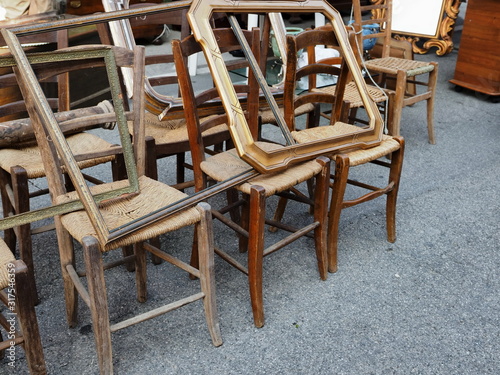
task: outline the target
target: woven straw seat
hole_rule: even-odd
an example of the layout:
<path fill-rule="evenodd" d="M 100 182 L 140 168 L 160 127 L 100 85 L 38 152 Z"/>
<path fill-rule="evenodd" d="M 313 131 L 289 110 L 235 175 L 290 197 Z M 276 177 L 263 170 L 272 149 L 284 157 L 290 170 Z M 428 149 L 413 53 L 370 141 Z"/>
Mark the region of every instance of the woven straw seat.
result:
<path fill-rule="evenodd" d="M 0 149 L 0 167 L 9 173 L 13 166 L 20 166 L 25 169 L 27 173 L 27 177 L 31 179 L 44 177 L 45 173 L 39 148 L 36 146 L 18 149 Z M 98 137 L 92 134 L 83 132 L 73 135 L 67 138 L 68 143 L 75 155 L 77 155 L 106 150 L 112 148 L 113 145 Z M 81 169 L 87 168 L 114 160 L 115 155 L 84 160 L 77 163 Z"/>
<path fill-rule="evenodd" d="M 180 119 L 160 121 L 157 116 L 149 112 L 146 112 L 145 119 L 145 126 L 146 136 L 150 136 L 154 138 L 157 145 L 166 145 L 184 142 L 188 144 L 189 140 L 186 123 L 185 119 Z M 203 134 L 203 136 L 213 136 L 224 133 L 227 134 L 228 130 L 227 125 L 223 124 L 206 130 Z"/>
<path fill-rule="evenodd" d="M 426 62 L 416 61 L 417 60 L 404 59 L 393 57 L 385 57 L 366 61 L 365 65 L 368 70 L 373 70 L 379 72 L 390 74 L 397 74 L 398 70 L 405 70 L 408 77 L 412 77 L 416 75 L 428 73 L 434 70 L 434 66 Z"/>
<path fill-rule="evenodd" d="M 139 179 L 140 187 L 140 194 L 127 198 L 111 202 L 102 206 L 100 210 L 105 222 L 109 228 L 116 228 L 131 221 L 145 216 L 159 209 L 186 197 L 187 195 L 162 183 L 141 175 Z M 164 233 L 177 230 L 182 227 L 194 224 L 200 220 L 200 213 L 196 208 L 192 208 L 134 232 L 133 235 L 123 237 L 118 240 L 108 243 L 101 251 L 107 251 L 156 237 Z M 96 236 L 96 233 L 85 211 L 79 211 L 61 216 L 61 220 L 64 227 L 77 241 L 81 242 L 85 236 Z M 90 189 L 95 193 L 127 186 L 128 181 L 119 181 L 108 184 L 95 186 Z M 62 203 L 76 198 L 76 193 L 72 192 L 57 198 L 57 203 Z"/>
<path fill-rule="evenodd" d="M 350 81 L 345 87 L 344 100 L 348 101 L 351 108 L 355 108 L 363 106 L 363 103 L 360 95 L 355 83 Z M 367 85 L 368 93 L 372 101 L 377 103 L 387 101 L 387 95 L 381 90 L 373 86 Z M 329 86 L 318 88 L 312 89 L 315 91 L 326 93 L 331 95 L 335 95 L 337 87 L 336 85 L 331 85 L 333 86 Z"/>
<path fill-rule="evenodd" d="M 351 167 L 363 164 L 380 158 L 393 152 L 398 150 L 400 148 L 400 144 L 392 136 L 383 135 L 380 144 L 377 146 L 366 149 L 362 149 L 349 152 L 349 164 Z M 296 131 L 291 134 L 298 143 L 304 143 L 345 134 L 351 134 L 359 129 L 359 127 L 353 125 L 342 123 L 337 123 L 333 126 L 325 126 L 316 128 L 306 129 L 298 132 Z"/>
<path fill-rule="evenodd" d="M 260 175 L 251 179 L 244 183 L 237 186 L 237 189 L 246 194 L 250 194 L 251 188 L 256 185 L 263 187 L 266 192 L 266 196 L 271 196 L 277 193 L 291 188 L 296 185 L 313 177 L 321 171 L 321 165 L 313 160 L 313 161 L 301 163 L 297 165 L 293 165 L 282 172 Z M 251 169 L 251 166 L 242 160 L 237 154 L 236 150 L 234 149 L 213 156 L 201 163 L 201 168 L 205 174 L 218 181 L 223 181 L 233 177 L 244 171 Z M 283 147 L 283 146 L 265 142 L 256 142 L 256 145 L 266 151 L 271 151 Z"/>
<path fill-rule="evenodd" d="M 262 110 L 264 111 L 259 111 L 259 115 L 261 119 L 261 123 L 264 124 L 268 123 L 271 124 L 275 124 L 276 122 L 275 116 L 271 110 Z M 310 112 L 315 108 L 312 104 L 306 104 L 302 106 L 301 106 L 296 109 L 295 115 L 298 116 Z M 285 108 L 281 107 L 279 109 L 282 114 L 284 114 L 284 109 Z"/>
<path fill-rule="evenodd" d="M 15 262 L 15 257 L 10 249 L 0 237 L 0 291 L 6 288 L 11 280 L 9 277 L 10 274 L 8 270 L 8 264 Z"/>

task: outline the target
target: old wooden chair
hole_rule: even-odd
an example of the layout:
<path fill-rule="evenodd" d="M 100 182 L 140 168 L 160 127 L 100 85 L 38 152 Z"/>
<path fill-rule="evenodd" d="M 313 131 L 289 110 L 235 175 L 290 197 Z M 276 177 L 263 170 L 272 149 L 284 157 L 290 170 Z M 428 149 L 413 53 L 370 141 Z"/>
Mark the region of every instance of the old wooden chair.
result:
<path fill-rule="evenodd" d="M 373 38 L 378 38 L 383 45 L 380 58 L 374 58 L 362 62 L 362 66 L 371 74 L 379 74 L 382 78 L 381 83 L 386 85 L 387 79 L 396 79 L 392 114 L 392 120 L 389 124 L 389 133 L 396 136 L 400 134 L 400 124 L 403 108 L 425 100 L 427 104 L 427 123 L 429 143 L 435 144 L 434 124 L 433 122 L 434 104 L 438 69 L 438 65 L 435 61 L 430 63 L 390 56 L 391 40 L 392 0 L 371 0 L 371 4 L 363 6 L 359 0 L 353 0 L 354 21 L 352 26 L 356 32 L 359 55 L 363 56 L 362 46 L 364 39 Z M 374 34 L 364 35 L 361 31 L 363 25 L 375 23 L 381 24 L 380 31 Z M 371 11 L 372 17 L 367 19 L 363 15 Z M 424 90 L 419 93 L 419 87 Z M 408 87 L 412 88 L 408 93 Z M 412 93 L 415 89 L 416 93 Z"/>
<path fill-rule="evenodd" d="M 5 338 L 0 343 L 0 358 L 2 352 L 6 351 L 8 363 L 2 366 L 8 366 L 11 362 L 17 366 L 18 359 L 15 353 L 14 346 L 18 345 L 23 347 L 25 352 L 28 369 L 30 374 L 44 375 L 47 373 L 35 309 L 35 301 L 30 290 L 31 286 L 29 272 L 25 264 L 20 260 L 16 260 L 6 243 L 0 237 L 0 299 L 6 308 L 4 314 L 0 314 L 0 324 L 5 330 Z M 0 331 L 0 340 L 2 340 L 2 336 Z"/>
<path fill-rule="evenodd" d="M 365 149 L 330 155 L 335 164 L 332 180 L 332 195 L 330 203 L 328 227 L 328 245 L 329 271 L 334 273 L 337 269 L 337 255 L 339 222 L 342 209 L 359 204 L 383 195 L 387 195 L 386 213 L 387 225 L 387 237 L 390 242 L 394 242 L 396 238 L 396 202 L 403 160 L 404 143 L 403 138 L 384 135 L 380 145 Z M 349 74 L 344 63 L 339 70 L 327 64 L 310 64 L 298 70 L 297 66 L 297 59 L 288 58 L 287 77 L 285 85 L 285 118 L 288 124 L 292 129 L 296 129 L 296 121 L 293 108 L 308 101 L 318 101 L 317 92 L 307 92 L 297 96 L 295 92 L 297 79 L 319 73 L 328 74 L 338 74 L 337 88 L 332 99 L 333 105 L 331 123 L 336 125 L 328 125 L 308 131 L 292 132 L 295 140 L 300 143 L 310 142 L 324 137 L 356 131 L 360 127 L 339 121 L 343 119 L 342 104 L 345 98 L 344 91 Z M 338 42 L 333 32 L 326 29 L 306 31 L 296 36 L 287 36 L 287 45 L 289 57 L 296 56 L 298 49 L 317 45 L 338 47 Z M 383 187 L 377 187 L 361 182 L 348 179 L 350 167 L 366 164 L 368 162 L 389 168 L 389 177 L 388 184 Z M 356 199 L 345 200 L 344 195 L 348 183 L 371 191 Z M 385 156 L 391 156 L 390 162 L 379 160 Z M 321 95 L 329 95 L 323 91 Z"/>
<path fill-rule="evenodd" d="M 76 326 L 77 310 L 77 293 L 90 308 L 99 366 L 101 374 L 113 373 L 111 333 L 134 324 L 147 320 L 197 300 L 203 300 L 206 318 L 213 344 L 217 346 L 222 344 L 216 309 L 213 273 L 213 252 L 210 207 L 203 203 L 195 207 L 181 203 L 187 196 L 174 188 L 145 176 L 145 139 L 143 123 L 144 109 L 144 48 L 136 47 L 133 51 L 123 48 L 104 46 L 86 46 L 58 52 L 50 57 L 60 65 L 80 59 L 88 59 L 92 66 L 106 66 L 110 80 L 114 109 L 114 117 L 118 124 L 121 146 L 124 156 L 128 179 L 88 187 L 55 118 L 45 105 L 35 78 L 30 71 L 14 68 L 34 124 L 36 137 L 41 150 L 53 203 L 56 208 L 63 207 L 62 213 L 55 218 L 65 292 L 67 320 L 71 327 Z M 146 273 L 145 250 L 199 278 L 201 287 L 200 292 L 112 325 L 109 318 L 104 269 L 131 260 L 121 259 L 113 264 L 103 265 L 103 254 L 117 248 L 134 245 L 134 253 L 131 257 L 135 263 L 137 291 L 137 300 L 143 303 L 146 299 Z M 162 234 L 193 225 L 197 228 L 197 242 L 200 256 L 199 269 L 195 268 L 145 242 Z M 118 81 L 118 67 L 133 67 L 133 107 L 126 112 L 122 98 L 127 98 Z M 73 239 L 82 245 L 85 262 L 85 272 L 79 273 L 76 268 L 73 246 Z M 154 217 L 159 208 L 180 202 L 180 208 L 175 214 L 168 217 Z M 67 192 L 61 174 L 62 166 L 66 169 L 75 187 L 75 192 Z M 25 57 L 15 47 L 15 41 L 11 40 L 10 45 L 17 62 L 27 63 Z M 133 145 L 128 133 L 127 121 L 134 122 L 134 134 Z M 86 276 L 87 288 L 80 279 L 82 275 Z M 77 121 L 85 122 L 93 119 L 82 117 Z M 31 65 L 36 66 L 36 60 L 31 59 Z M 39 95 L 28 95 L 34 91 Z"/>
<path fill-rule="evenodd" d="M 248 276 L 251 301 L 255 327 L 264 326 L 263 287 L 263 258 L 313 230 L 316 254 L 320 278 L 324 280 L 327 276 L 326 267 L 326 217 L 329 163 L 325 157 L 314 160 L 293 166 L 282 172 L 259 175 L 242 184 L 237 185 L 236 189 L 243 194 L 243 201 L 230 201 L 232 209 L 242 204 L 241 221 L 235 222 L 223 215 L 226 210 L 212 211 L 213 215 L 239 234 L 241 251 L 248 251 L 248 266 L 244 266 L 228 253 L 216 248 L 216 253 L 233 266 Z M 218 96 L 217 89 L 212 89 L 195 95 L 190 77 L 188 73 L 187 59 L 192 52 L 199 51 L 199 46 L 192 35 L 181 41 L 175 39 L 172 43 L 190 139 L 196 190 L 202 190 L 207 186 L 208 180 L 225 181 L 253 168 L 242 160 L 234 149 L 206 157 L 202 135 L 204 129 L 227 121 L 226 114 L 203 119 L 198 112 L 198 108 L 206 101 Z M 314 217 L 313 222 L 299 229 L 280 223 L 273 224 L 280 228 L 292 231 L 292 234 L 264 249 L 264 229 L 266 221 L 266 198 L 281 193 L 293 197 L 314 206 Z M 246 99 L 246 114 L 252 134 L 257 135 L 256 127 L 258 123 L 258 104 L 259 91 L 250 73 L 248 92 Z M 222 51 L 228 44 L 239 45 L 231 29 L 213 30 Z M 316 186 L 314 198 L 310 200 L 293 187 L 314 177 L 316 177 Z M 258 62 L 260 47 L 258 34 L 254 28 L 252 40 L 247 39 Z M 278 144 L 259 142 L 259 146 L 267 150 L 284 147 Z M 196 252 L 192 261 L 196 265 Z"/>
<path fill-rule="evenodd" d="M 296 39 L 297 49 L 305 51 L 307 64 L 313 66 L 320 64 L 331 65 L 335 67 L 327 69 L 337 69 L 337 76 L 340 72 L 340 68 L 343 59 L 341 50 L 336 46 L 329 46 L 325 49 L 325 45 L 313 45 L 308 42 L 309 35 L 313 34 L 324 34 L 326 39 L 331 38 L 332 28 L 331 23 L 314 29 L 314 31 L 306 30 L 305 33 Z M 360 112 L 364 104 L 354 81 L 350 79 L 343 89 L 343 99 L 349 105 L 348 122 L 352 124 L 357 123 L 367 124 L 365 120 Z M 392 111 L 395 91 L 386 89 L 384 90 L 374 85 L 367 84 L 366 86 L 370 97 L 378 106 L 385 119 L 388 128 L 392 128 Z M 338 86 L 333 83 L 335 79 L 330 79 L 325 83 L 318 80 L 318 74 L 313 74 L 306 72 L 311 68 L 297 69 L 297 79 L 307 76 L 307 92 L 321 92 L 334 97 Z M 330 120 L 329 110 L 321 111 L 317 107 L 315 116 L 322 116 Z M 352 46 L 355 46 L 355 34 L 351 31 L 348 36 Z M 325 51 L 333 51 L 326 54 L 329 57 L 320 57 L 320 52 L 325 56 Z M 315 125 L 317 125 L 319 120 L 314 117 Z M 312 126 L 311 120 L 308 120 L 308 126 Z M 317 35 L 312 38 L 321 38 L 321 35 Z M 329 73 L 319 73 L 319 75 L 324 74 L 328 77 Z"/>

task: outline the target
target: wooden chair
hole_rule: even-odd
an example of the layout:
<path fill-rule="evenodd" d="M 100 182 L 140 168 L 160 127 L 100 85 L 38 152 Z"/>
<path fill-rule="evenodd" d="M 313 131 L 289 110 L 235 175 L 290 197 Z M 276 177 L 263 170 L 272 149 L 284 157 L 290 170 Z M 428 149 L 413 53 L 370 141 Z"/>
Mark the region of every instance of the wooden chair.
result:
<path fill-rule="evenodd" d="M 0 144 L 0 189 L 4 217 L 30 211 L 32 199 L 48 193 L 48 189 L 30 189 L 35 179 L 44 178 L 45 173 L 39 149 L 35 142 L 33 130 L 29 121 L 25 102 L 22 98 L 18 100 L 8 101 L 0 105 L 0 117 L 11 120 L 2 123 L 2 140 Z M 36 293 L 32 252 L 32 240 L 31 236 L 54 228 L 52 224 L 37 227 L 32 229 L 30 223 L 5 231 L 5 241 L 14 253 L 17 244 L 19 249 L 20 257 L 27 265 L 32 281 L 31 289 Z M 48 89 L 48 101 L 52 109 L 61 112 L 60 118 L 68 120 L 73 116 L 82 115 L 68 112 L 71 108 L 70 101 L 69 73 L 60 69 L 44 75 L 42 82 L 57 82 L 57 90 Z M 70 132 L 74 134 L 67 140 L 76 154 L 84 154 L 97 153 L 109 149 L 111 144 L 98 136 L 88 132 L 77 132 L 74 128 Z M 118 171 L 115 155 L 81 161 L 79 166 L 83 169 L 106 163 L 111 163 L 114 176 Z M 4 88 L 18 88 L 18 83 L 15 76 L 10 68 L 2 68 L 4 73 L 0 77 L 0 85 Z M 68 46 L 67 31 L 63 30 L 57 33 L 58 48 L 62 48 Z M 104 112 L 109 111 L 106 101 L 93 108 L 92 112 Z M 95 183 L 101 182 L 87 172 L 87 179 Z M 106 124 L 97 124 L 92 127 L 102 127 Z M 90 130 L 91 125 L 81 130 Z"/>
<path fill-rule="evenodd" d="M 242 204 L 242 213 L 240 222 L 232 221 L 222 214 L 228 210 L 212 211 L 212 214 L 239 234 L 241 251 L 248 251 L 248 266 L 244 266 L 228 253 L 216 248 L 216 253 L 233 266 L 248 276 L 251 302 L 255 327 L 262 327 L 264 323 L 263 290 L 263 258 L 313 230 L 314 240 L 320 278 L 324 280 L 327 276 L 326 267 L 326 216 L 329 162 L 327 158 L 321 158 L 294 166 L 283 172 L 257 176 L 244 183 L 240 184 L 235 188 L 243 194 L 243 200 L 238 201 L 231 196 L 229 212 L 233 212 L 235 207 Z M 203 119 L 198 113 L 198 109 L 206 100 L 210 100 L 218 96 L 217 90 L 213 89 L 195 95 L 190 77 L 188 73 L 187 59 L 189 55 L 200 48 L 193 36 L 189 36 L 181 41 L 175 39 L 172 43 L 190 139 L 196 190 L 202 190 L 207 186 L 208 180 L 225 181 L 253 168 L 239 157 L 235 149 L 223 152 L 207 157 L 204 150 L 202 133 L 204 129 L 228 121 L 225 114 Z M 300 229 L 292 228 L 281 223 L 274 223 L 266 220 L 266 198 L 282 193 L 314 206 L 314 218 L 312 223 Z M 257 127 L 258 99 L 259 93 L 254 78 L 250 75 L 246 107 L 247 117 L 250 127 Z M 289 236 L 264 249 L 264 227 L 266 222 L 293 232 Z M 213 30 L 221 49 L 230 44 L 239 45 L 231 29 Z M 313 200 L 308 199 L 306 195 L 299 192 L 294 186 L 316 177 L 316 187 Z M 258 32 L 254 28 L 252 39 L 247 39 L 257 60 L 260 49 Z M 269 150 L 283 146 L 271 143 L 259 142 L 259 147 Z M 193 257 L 193 264 L 197 263 L 195 251 Z M 255 137 L 257 132 L 252 128 L 252 133 Z M 237 214 L 234 219 L 239 219 Z"/>
<path fill-rule="evenodd" d="M 5 338 L 2 342 L 2 336 L 0 331 L 0 359 L 3 351 L 6 355 L 8 362 L 2 366 L 4 367 L 8 366 L 12 362 L 17 368 L 19 360 L 15 352 L 11 352 L 14 345 L 23 347 L 25 352 L 29 373 L 32 374 L 43 375 L 47 373 L 35 309 L 35 303 L 33 295 L 30 291 L 30 278 L 28 269 L 24 263 L 20 260 L 16 260 L 6 243 L 0 237 L 0 299 L 6 308 L 3 315 L 0 314 L 0 325 L 5 329 Z"/>
<path fill-rule="evenodd" d="M 352 25 L 357 34 L 357 46 L 362 46 L 364 39 L 373 38 L 378 38 L 383 45 L 380 58 L 374 58 L 363 62 L 363 67 L 367 69 L 370 74 L 380 74 L 382 78 L 381 82 L 385 84 L 391 78 L 396 80 L 395 87 L 394 107 L 392 111 L 393 117 L 389 129 L 389 135 L 400 135 L 400 122 L 403 108 L 423 100 L 427 101 L 427 125 L 429 142 L 435 145 L 435 139 L 433 119 L 434 103 L 438 70 L 438 64 L 434 62 L 424 62 L 390 56 L 391 38 L 392 0 L 373 0 L 371 5 L 361 5 L 360 0 L 353 0 L 354 21 Z M 364 35 L 361 31 L 362 25 L 377 23 L 383 26 L 377 34 Z M 372 18 L 367 20 L 362 16 L 367 12 L 371 12 Z M 413 94 L 409 93 L 407 88 L 416 85 L 409 91 L 414 91 L 416 88 L 417 93 Z M 424 87 L 423 91 L 418 93 L 418 87 Z M 358 49 L 359 55 L 362 56 L 362 52 Z"/>
<path fill-rule="evenodd" d="M 339 222 L 342 209 L 376 198 L 383 195 L 387 195 L 386 213 L 388 241 L 394 242 L 396 238 L 396 202 L 403 160 L 404 142 L 402 137 L 383 135 L 380 145 L 365 149 L 330 155 L 335 164 L 332 180 L 332 194 L 329 211 L 328 232 L 328 265 L 330 272 L 335 272 L 337 268 L 337 257 Z M 293 115 L 295 107 L 303 104 L 309 100 L 317 101 L 317 92 L 305 93 L 296 97 L 295 92 L 296 81 L 301 77 L 324 72 L 335 74 L 333 66 L 324 64 L 311 64 L 301 69 L 297 69 L 297 60 L 289 57 L 285 85 L 285 118 L 291 129 L 296 129 L 296 123 Z M 336 97 L 330 100 L 335 103 L 332 112 L 331 125 L 324 126 L 320 131 L 309 132 L 305 131 L 291 133 L 299 144 L 317 140 L 321 137 L 329 137 L 356 131 L 359 127 L 339 121 L 343 119 L 342 104 L 344 96 L 344 89 L 349 75 L 344 63 L 338 72 L 339 76 L 337 84 Z M 306 31 L 296 36 L 287 36 L 288 56 L 295 56 L 299 48 L 307 48 L 322 45 L 340 47 L 333 32 L 324 29 Z M 389 177 L 388 184 L 383 187 L 379 187 L 348 179 L 350 167 L 367 164 L 371 163 L 389 168 Z M 344 195 L 347 183 L 370 191 L 356 199 L 345 200 Z M 385 156 L 390 156 L 390 162 L 379 160 Z M 321 95 L 328 95 L 323 91 Z"/>
<path fill-rule="evenodd" d="M 319 69 L 317 74 L 312 74 L 308 72 L 311 68 L 307 66 L 302 69 L 297 69 L 298 80 L 302 77 L 307 77 L 308 83 L 307 92 L 321 92 L 327 94 L 327 96 L 335 97 L 337 88 L 337 84 L 319 85 L 318 82 L 318 74 L 323 75 L 327 77 L 332 76 L 329 82 L 334 82 L 336 78 L 340 73 L 340 69 L 343 59 L 341 50 L 335 46 L 313 45 L 308 43 L 308 35 L 319 33 L 324 33 L 324 38 L 331 38 L 332 28 L 331 24 L 315 28 L 314 31 L 306 30 L 304 35 L 296 40 L 298 50 L 305 50 L 307 58 L 307 65 L 314 66 L 318 66 L 314 69 Z M 391 112 L 394 106 L 393 102 L 395 91 L 386 89 L 384 90 L 374 85 L 367 84 L 368 92 L 372 101 L 376 103 L 383 114 L 388 128 L 392 128 L 393 117 Z M 359 113 L 363 107 L 363 103 L 357 87 L 354 81 L 350 80 L 344 87 L 343 100 L 348 103 L 349 109 L 348 118 L 348 122 L 352 124 L 358 123 L 363 124 L 367 123 Z M 330 53 L 331 57 L 321 57 L 316 55 L 324 48 L 335 52 Z M 318 107 L 316 116 L 323 116 L 330 120 L 329 111 L 320 111 Z M 355 46 L 355 35 L 352 31 L 347 33 L 352 46 Z M 335 66 L 332 68 L 328 68 L 322 73 L 320 68 L 323 64 Z M 316 127 L 320 119 L 314 119 Z M 307 126 L 312 126 L 310 119 Z M 319 35 L 312 38 L 314 39 L 322 36 Z"/>
<path fill-rule="evenodd" d="M 133 51 L 123 48 L 104 46 L 92 46 L 71 49 L 58 52 L 67 56 L 58 65 L 69 64 L 90 54 L 98 56 L 89 60 L 93 67 L 106 64 L 108 71 L 113 71 L 113 59 L 118 67 L 133 68 L 133 108 L 127 111 L 120 104 L 126 95 L 115 78 L 111 80 L 110 87 L 116 91 L 113 95 L 114 117 L 118 124 L 121 146 L 116 148 L 123 150 L 128 179 L 87 187 L 80 170 L 76 166 L 75 157 L 65 142 L 56 119 L 44 109 L 43 102 L 38 96 L 32 97 L 26 94 L 38 88 L 24 72 L 16 71 L 35 128 L 35 132 L 41 151 L 54 207 L 66 207 L 74 201 L 82 203 L 85 209 L 59 214 L 55 219 L 65 293 L 67 320 L 71 327 L 76 326 L 77 310 L 77 292 L 90 308 L 99 366 L 101 375 L 113 373 L 111 333 L 134 324 L 150 319 L 197 300 L 203 300 L 206 318 L 213 344 L 217 346 L 222 344 L 216 309 L 213 272 L 213 252 L 210 207 L 203 203 L 193 208 L 181 203 L 179 212 L 166 218 L 158 217 L 151 219 L 158 209 L 188 198 L 185 194 L 169 186 L 145 176 L 145 140 L 143 123 L 144 109 L 144 48 L 136 47 Z M 110 325 L 104 270 L 114 265 L 126 262 L 131 259 L 121 259 L 113 264 L 103 265 L 103 254 L 114 249 L 134 245 L 134 253 L 131 257 L 135 264 L 138 302 L 146 302 L 146 272 L 145 251 L 150 252 L 186 271 L 200 280 L 202 291 L 115 324 Z M 197 240 L 200 256 L 199 269 L 194 268 L 176 258 L 145 242 L 162 234 L 193 225 L 197 228 Z M 74 255 L 73 239 L 82 245 L 86 272 L 78 273 Z M 67 192 L 61 174 L 62 164 L 67 169 L 76 188 L 76 192 Z M 127 120 L 134 123 L 133 153 L 127 127 Z M 87 288 L 80 280 L 81 274 L 87 278 Z M 77 120 L 84 123 L 93 119 L 82 117 Z M 47 141 L 46 133 L 51 135 L 53 146 Z M 126 228 L 125 233 L 117 234 L 120 229 Z"/>

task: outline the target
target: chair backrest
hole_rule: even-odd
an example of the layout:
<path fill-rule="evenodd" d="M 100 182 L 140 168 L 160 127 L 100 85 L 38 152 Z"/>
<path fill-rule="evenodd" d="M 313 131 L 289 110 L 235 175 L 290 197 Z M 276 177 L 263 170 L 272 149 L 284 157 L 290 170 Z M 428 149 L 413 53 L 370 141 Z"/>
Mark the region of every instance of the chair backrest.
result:
<path fill-rule="evenodd" d="M 3 68 L 0 72 L 0 121 L 5 121 L 27 117 L 27 113 L 25 109 L 25 105 L 17 85 L 17 82 L 11 68 Z M 21 37 L 20 41 L 28 45 L 27 49 L 33 51 L 43 51 L 68 47 L 68 30 L 59 30 Z M 49 82 L 45 85 L 44 90 L 48 97 L 49 102 L 52 108 L 62 111 L 70 110 L 69 74 L 62 74 L 57 77 L 57 90 L 53 90 Z M 0 27 L 11 27 L 23 25 L 29 20 L 33 22 L 45 22 L 54 20 L 56 17 L 35 17 L 31 16 L 19 20 L 8 22 L 0 22 Z M 3 38 L 0 34 L 0 45 L 5 45 Z M 5 54 L 0 53 L 0 55 L 7 55 L 9 50 L 5 49 Z"/>
<path fill-rule="evenodd" d="M 184 108 L 185 117 L 188 129 L 195 180 L 195 188 L 199 191 L 206 186 L 200 167 L 201 162 L 205 159 L 205 151 L 202 134 L 206 130 L 217 125 L 227 123 L 227 116 L 221 104 L 218 91 L 215 87 L 211 87 L 199 93 L 195 93 L 192 81 L 188 71 L 187 58 L 193 54 L 201 51 L 201 47 L 192 35 L 181 40 L 172 40 L 172 46 Z M 259 90 L 254 75 L 249 68 L 248 83 L 234 85 L 235 91 L 245 104 L 247 116 L 252 133 L 256 136 L 258 129 L 258 110 Z M 226 53 L 242 49 L 232 29 L 228 28 L 214 29 L 221 53 Z M 260 37 L 259 29 L 255 28 L 251 31 L 244 30 L 243 33 L 257 60 L 260 61 Z M 228 70 L 248 67 L 248 61 L 240 59 L 227 63 Z M 210 102 L 219 107 L 218 114 L 204 118 L 204 110 L 211 107 Z M 212 109 L 212 113 L 217 112 Z"/>
<path fill-rule="evenodd" d="M 137 47 L 133 50 L 111 46 L 83 46 L 64 49 L 45 54 L 34 54 L 26 56 L 12 35 L 9 46 L 14 58 L 0 60 L 0 66 L 12 66 L 15 73 L 31 119 L 42 158 L 52 199 L 54 203 L 51 207 L 27 214 L 21 214 L 1 220 L 17 221 L 17 225 L 85 208 L 99 236 L 99 241 L 106 243 L 109 232 L 98 210 L 98 203 L 110 199 L 117 199 L 121 196 L 138 193 L 138 178 L 145 173 L 145 139 L 143 126 L 144 106 L 143 93 L 144 47 Z M 107 113 L 73 118 L 67 121 L 76 129 L 115 121 L 118 125 L 120 146 L 110 148 L 107 152 L 102 152 L 98 155 L 78 155 L 78 160 L 82 157 L 91 158 L 119 153 L 123 153 L 125 161 L 128 181 L 123 188 L 117 188 L 112 184 L 101 185 L 100 189 L 105 192 L 93 196 L 66 141 L 59 122 L 48 104 L 38 80 L 75 70 L 80 71 L 85 68 L 93 69 L 97 66 L 105 66 L 108 74 L 114 109 L 113 113 Z M 134 69 L 134 98 L 133 109 L 126 111 L 125 101 L 127 97 L 120 84 L 119 67 L 129 67 Z M 78 199 L 58 206 L 58 198 L 66 193 L 62 171 L 69 175 L 77 193 Z M 134 127 L 133 147 L 129 134 L 127 121 L 132 122 Z M 8 32 L 3 31 L 4 37 L 8 36 Z"/>
<path fill-rule="evenodd" d="M 327 25 L 316 29 L 304 31 L 294 36 L 287 35 L 287 64 L 284 91 L 284 112 L 285 120 L 290 130 L 295 130 L 295 109 L 306 104 L 312 104 L 325 103 L 332 104 L 331 125 L 345 117 L 345 108 L 343 100 L 345 86 L 350 79 L 349 71 L 342 57 L 342 50 L 331 26 Z M 320 91 L 316 91 L 318 80 L 318 76 L 330 78 L 336 85 L 335 95 Z M 307 89 L 298 94 L 297 83 L 303 78 L 307 78 L 308 82 Z M 316 55 L 324 49 L 336 51 L 331 56 L 317 60 Z M 308 56 L 304 66 L 299 67 L 297 56 L 300 51 Z"/>
<path fill-rule="evenodd" d="M 362 52 L 363 41 L 366 39 L 378 38 L 378 42 L 382 45 L 381 57 L 388 57 L 390 54 L 392 25 L 392 0 L 371 0 L 371 4 L 367 5 L 361 5 L 361 0 L 353 0 L 353 11 L 354 21 L 352 24 L 356 33 L 356 43 L 358 51 Z M 378 32 L 363 35 L 362 27 L 370 24 L 379 24 L 380 26 Z"/>

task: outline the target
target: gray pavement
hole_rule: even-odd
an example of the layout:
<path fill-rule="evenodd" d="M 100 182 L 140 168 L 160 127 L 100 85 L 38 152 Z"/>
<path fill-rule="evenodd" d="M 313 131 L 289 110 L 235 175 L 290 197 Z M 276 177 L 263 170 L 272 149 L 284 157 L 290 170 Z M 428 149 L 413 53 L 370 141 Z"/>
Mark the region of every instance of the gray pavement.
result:
<path fill-rule="evenodd" d="M 219 315 L 224 345 L 213 348 L 205 323 L 201 303 L 196 303 L 113 335 L 114 364 L 116 374 L 357 374 L 500 374 L 500 213 L 499 193 L 500 173 L 500 107 L 469 92 L 456 92 L 448 81 L 453 77 L 460 35 L 457 29 L 455 51 L 441 58 L 433 54 L 415 56 L 418 60 L 440 62 L 435 115 L 437 145 L 427 143 L 424 102 L 404 109 L 401 128 L 406 141 L 406 155 L 398 201 L 397 242 L 387 243 L 385 236 L 384 200 L 380 199 L 344 211 L 340 225 L 339 248 L 339 270 L 322 282 L 317 275 L 312 239 L 302 239 L 264 260 L 265 327 L 258 329 L 253 326 L 246 277 L 216 257 L 216 281 Z M 82 302 L 79 313 L 79 326 L 67 329 L 55 234 L 46 233 L 34 237 L 36 271 L 41 300 L 37 310 L 47 365 L 50 374 L 94 374 L 98 371 L 88 309 Z M 197 282 L 166 264 L 149 267 L 149 301 L 143 306 L 134 301 L 134 276 L 120 268 L 106 272 L 112 320 L 116 321 L 173 298 L 185 295 L 197 287 Z M 163 239 L 176 253 L 188 258 L 190 231 L 181 231 Z M 15 369 L 0 361 L 0 374 L 26 374 L 24 355 L 19 349 Z M 216 224 L 216 243 L 236 247 L 236 238 L 231 232 Z M 291 206 L 287 220 L 301 220 L 307 216 L 300 208 Z M 173 172 L 171 161 L 162 160 L 162 179 L 168 181 Z M 367 173 L 380 180 L 386 177 L 359 169 L 360 175 Z M 267 233 L 268 241 L 275 241 L 280 235 Z M 210 202 L 217 205 L 222 197 Z"/>

